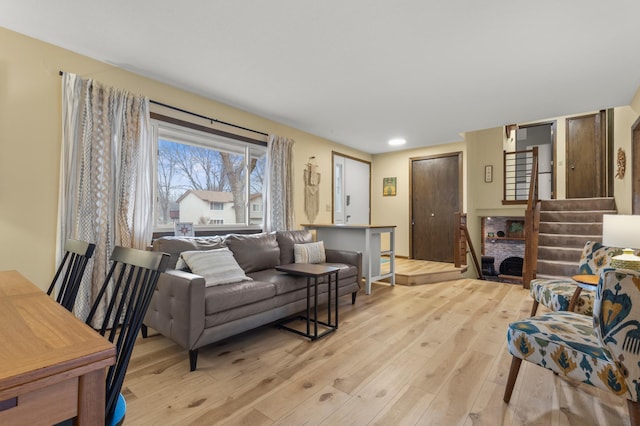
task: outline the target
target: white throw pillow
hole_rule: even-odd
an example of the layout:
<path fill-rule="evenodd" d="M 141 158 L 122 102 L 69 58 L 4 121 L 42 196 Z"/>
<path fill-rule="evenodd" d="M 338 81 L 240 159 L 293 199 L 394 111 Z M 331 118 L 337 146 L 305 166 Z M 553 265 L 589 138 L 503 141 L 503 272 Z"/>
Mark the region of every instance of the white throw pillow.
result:
<path fill-rule="evenodd" d="M 231 251 L 227 247 L 223 248 L 209 250 L 187 251 L 181 253 L 176 266 L 177 270 L 183 261 L 188 266 L 192 273 L 203 276 L 205 280 L 205 286 L 210 286 L 252 280 L 251 278 L 247 277 L 238 264 Z"/>
<path fill-rule="evenodd" d="M 313 264 L 326 262 L 326 256 L 323 241 L 318 241 L 318 242 L 302 244 L 294 244 L 294 255 L 295 263 L 313 263 Z"/>

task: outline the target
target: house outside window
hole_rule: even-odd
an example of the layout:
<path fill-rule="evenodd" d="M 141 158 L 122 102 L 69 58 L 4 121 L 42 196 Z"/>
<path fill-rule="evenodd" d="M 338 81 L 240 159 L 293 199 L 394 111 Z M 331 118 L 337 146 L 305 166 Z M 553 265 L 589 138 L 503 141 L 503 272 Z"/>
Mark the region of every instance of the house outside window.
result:
<path fill-rule="evenodd" d="M 154 138 L 157 142 L 155 200 L 155 231 L 167 231 L 173 228 L 175 222 L 192 222 L 196 230 L 204 230 L 219 227 L 238 229 L 247 228 L 259 228 L 262 224 L 262 187 L 266 162 L 266 147 L 225 137 L 153 119 Z"/>

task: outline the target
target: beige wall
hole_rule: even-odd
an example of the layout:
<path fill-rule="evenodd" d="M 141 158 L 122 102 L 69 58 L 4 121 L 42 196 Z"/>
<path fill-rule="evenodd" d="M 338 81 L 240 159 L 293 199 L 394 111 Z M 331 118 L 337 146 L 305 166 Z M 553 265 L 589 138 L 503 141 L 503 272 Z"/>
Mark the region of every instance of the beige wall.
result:
<path fill-rule="evenodd" d="M 158 101 L 250 128 L 293 138 L 296 142 L 294 149 L 294 189 L 296 224 L 305 223 L 303 171 L 309 157 L 314 156 L 322 176 L 320 186 L 320 211 L 314 223 L 331 223 L 331 151 L 372 162 L 372 183 L 371 194 L 372 224 L 397 225 L 397 254 L 409 256 L 409 158 L 462 151 L 463 155 L 464 210 L 468 213 L 470 231 L 476 251 L 480 248 L 480 217 L 494 215 L 518 216 L 523 214 L 522 206 L 502 206 L 502 147 L 504 136 L 502 127 L 465 133 L 463 142 L 372 156 L 286 126 L 193 94 L 0 28 L 0 233 L 7 241 L 0 249 L 0 270 L 17 269 L 44 289 L 53 273 L 56 230 L 61 110 L 61 99 L 59 70 L 71 72 L 144 95 Z M 616 108 L 615 133 L 615 150 L 621 146 L 627 153 L 627 174 L 624 179 L 615 181 L 616 200 L 621 213 L 630 213 L 631 186 L 630 161 L 631 155 L 630 126 L 640 113 L 640 90 L 629 107 Z M 397 176 L 397 196 L 382 197 L 382 178 Z M 557 149 L 558 160 L 564 164 L 564 116 L 557 119 L 558 140 Z M 564 198 L 564 166 L 558 165 L 558 198 Z M 493 183 L 484 183 L 484 165 L 493 165 Z"/>
<path fill-rule="evenodd" d="M 466 199 L 466 165 L 465 154 L 466 148 L 464 142 L 453 143 L 410 150 L 374 155 L 371 170 L 371 198 L 372 224 L 379 225 L 396 225 L 396 254 L 403 256 L 409 256 L 410 220 L 409 204 L 410 200 L 409 195 L 409 162 L 411 158 L 438 155 L 446 153 L 463 152 L 463 180 L 462 185 L 464 189 L 463 199 Z M 384 177 L 397 177 L 397 196 L 382 196 L 382 183 Z M 384 247 L 388 244 L 384 239 Z"/>
<path fill-rule="evenodd" d="M 5 240 L 0 249 L 0 270 L 17 269 L 42 288 L 46 287 L 53 274 L 55 250 L 61 120 L 61 81 L 58 70 L 75 73 L 87 78 L 93 78 L 103 83 L 145 95 L 154 100 L 246 127 L 294 139 L 294 190 L 296 223 L 307 223 L 304 213 L 303 169 L 308 157 L 315 156 L 322 176 L 320 187 L 320 210 L 316 223 L 329 222 L 332 214 L 323 207 L 331 203 L 331 150 L 337 150 L 348 155 L 370 161 L 370 155 L 225 105 L 202 98 L 193 94 L 21 35 L 0 27 L 0 234 Z"/>

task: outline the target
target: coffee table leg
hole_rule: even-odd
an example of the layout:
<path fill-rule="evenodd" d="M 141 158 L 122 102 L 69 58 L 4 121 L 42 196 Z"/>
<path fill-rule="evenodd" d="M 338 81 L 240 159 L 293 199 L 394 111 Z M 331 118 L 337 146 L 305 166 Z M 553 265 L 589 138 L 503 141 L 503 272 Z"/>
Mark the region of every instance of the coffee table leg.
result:
<path fill-rule="evenodd" d="M 317 277 L 315 277 L 314 280 L 314 320 L 313 318 L 314 326 L 314 338 L 318 338 L 318 288 Z"/>
<path fill-rule="evenodd" d="M 307 277 L 307 287 L 306 308 L 306 333 L 308 337 L 310 334 L 310 281 L 311 277 Z"/>
<path fill-rule="evenodd" d="M 327 296 L 328 294 L 327 301 L 327 324 L 331 325 L 331 276 L 332 274 L 327 275 L 328 281 Z"/>
<path fill-rule="evenodd" d="M 335 273 L 335 327 L 337 330 L 339 321 L 338 320 L 338 272 L 337 270 Z"/>

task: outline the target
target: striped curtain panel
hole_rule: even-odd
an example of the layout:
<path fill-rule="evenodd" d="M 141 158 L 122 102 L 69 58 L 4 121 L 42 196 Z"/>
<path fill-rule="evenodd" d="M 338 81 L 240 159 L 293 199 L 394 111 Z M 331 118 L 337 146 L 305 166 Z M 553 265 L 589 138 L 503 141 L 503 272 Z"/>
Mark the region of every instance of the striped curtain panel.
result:
<path fill-rule="evenodd" d="M 64 242 L 68 237 L 96 243 L 96 251 L 87 268 L 73 312 L 81 319 L 86 319 L 95 295 L 106 275 L 109 265 L 109 257 L 115 245 L 145 249 L 151 240 L 153 222 L 152 201 L 152 143 L 148 99 L 64 72 L 62 80 L 62 137 L 58 224 L 58 260 L 61 255 Z"/>
<path fill-rule="evenodd" d="M 265 217 L 264 216 L 265 231 L 292 230 L 295 225 L 294 219 L 292 157 L 294 140 L 274 135 L 269 135 L 268 139 L 267 154 L 267 162 L 268 172 L 265 181 L 263 198 Z"/>

